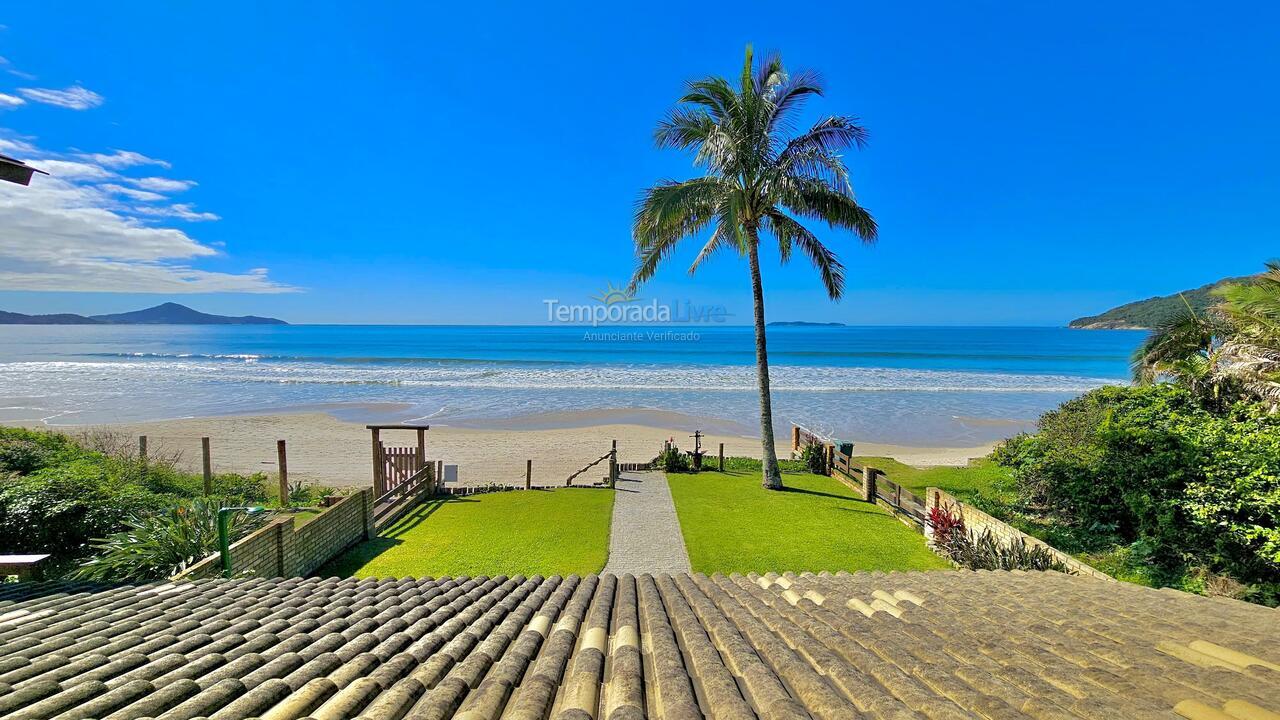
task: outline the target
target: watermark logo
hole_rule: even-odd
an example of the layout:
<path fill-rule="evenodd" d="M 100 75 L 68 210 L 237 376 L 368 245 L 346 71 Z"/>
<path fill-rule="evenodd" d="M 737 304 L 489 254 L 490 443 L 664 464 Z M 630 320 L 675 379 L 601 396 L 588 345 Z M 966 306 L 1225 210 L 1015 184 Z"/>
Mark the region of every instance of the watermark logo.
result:
<path fill-rule="evenodd" d="M 680 301 L 662 302 L 657 299 L 642 300 L 627 288 L 615 287 L 610 281 L 603 292 L 589 297 L 596 302 L 578 304 L 564 303 L 557 299 L 543 299 L 549 323 L 588 324 L 594 327 L 610 324 L 694 324 L 725 323 L 731 315 L 723 305 L 713 304 L 701 304 L 686 300 Z"/>
<path fill-rule="evenodd" d="M 619 303 L 626 303 L 635 302 L 639 299 L 635 297 L 634 291 L 614 287 L 610 281 L 606 286 L 606 290 L 597 296 L 592 297 L 607 306 Z"/>

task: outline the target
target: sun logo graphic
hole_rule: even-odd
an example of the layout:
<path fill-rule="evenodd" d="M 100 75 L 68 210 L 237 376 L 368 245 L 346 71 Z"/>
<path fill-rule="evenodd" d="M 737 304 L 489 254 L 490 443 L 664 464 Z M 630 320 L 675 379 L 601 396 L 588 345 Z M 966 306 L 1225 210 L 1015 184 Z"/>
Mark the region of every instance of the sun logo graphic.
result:
<path fill-rule="evenodd" d="M 614 287 L 610 281 L 604 292 L 597 296 L 591 297 L 607 306 L 622 303 L 635 302 L 637 299 L 634 293 L 625 289 Z"/>

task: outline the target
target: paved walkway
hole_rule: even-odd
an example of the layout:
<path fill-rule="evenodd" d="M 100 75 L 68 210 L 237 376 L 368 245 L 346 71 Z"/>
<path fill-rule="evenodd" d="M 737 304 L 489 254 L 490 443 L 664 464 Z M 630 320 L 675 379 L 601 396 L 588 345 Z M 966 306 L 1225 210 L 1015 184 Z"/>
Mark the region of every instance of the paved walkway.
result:
<path fill-rule="evenodd" d="M 685 573 L 690 571 L 690 565 L 669 487 L 665 474 L 659 471 L 623 472 L 617 484 L 612 521 L 609 558 L 603 572 L 618 574 L 629 573 L 638 576 L 643 573 Z"/>

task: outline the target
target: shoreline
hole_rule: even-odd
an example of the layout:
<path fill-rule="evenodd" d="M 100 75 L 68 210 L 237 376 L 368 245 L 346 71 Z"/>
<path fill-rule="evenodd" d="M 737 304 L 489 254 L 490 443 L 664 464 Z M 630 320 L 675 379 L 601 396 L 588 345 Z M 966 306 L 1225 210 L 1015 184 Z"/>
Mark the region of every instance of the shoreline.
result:
<path fill-rule="evenodd" d="M 597 410 L 541 414 L 471 425 L 433 425 L 426 435 L 428 458 L 457 466 L 460 484 L 523 483 L 527 460 L 532 460 L 534 485 L 562 485 L 566 477 L 607 452 L 617 439 L 620 463 L 647 462 L 657 455 L 665 440 L 674 439 L 681 448 L 692 448 L 691 430 L 698 427 L 707 433 L 702 445 L 713 457 L 722 442 L 726 455 L 760 457 L 760 438 L 741 432 L 742 423 L 654 410 Z M 370 434 L 364 423 L 338 418 L 330 408 L 248 415 L 227 415 L 142 422 L 87 424 L 49 424 L 39 421 L 10 421 L 2 424 L 67 433 L 106 431 L 133 437 L 146 434 L 152 457 L 175 457 L 181 468 L 198 473 L 201 463 L 201 437 L 210 437 L 214 472 L 276 472 L 276 440 L 286 440 L 290 479 L 331 486 L 365 486 L 371 482 Z M 969 447 L 920 447 L 855 441 L 855 454 L 890 457 L 910 465 L 962 465 L 989 452 L 994 443 Z M 417 441 L 412 431 L 383 431 L 382 440 L 389 445 L 412 446 Z M 780 457 L 789 455 L 789 436 L 777 436 Z M 584 480 L 597 480 L 589 470 Z"/>

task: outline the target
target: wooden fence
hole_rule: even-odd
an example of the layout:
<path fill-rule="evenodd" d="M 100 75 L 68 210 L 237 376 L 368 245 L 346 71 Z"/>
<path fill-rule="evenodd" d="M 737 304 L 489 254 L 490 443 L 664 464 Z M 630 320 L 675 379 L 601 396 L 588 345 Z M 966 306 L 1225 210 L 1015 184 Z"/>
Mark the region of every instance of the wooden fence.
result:
<path fill-rule="evenodd" d="M 854 464 L 852 443 L 838 443 L 796 424 L 792 430 L 792 454 L 801 452 L 804 448 L 815 444 L 821 446 L 825 452 L 830 475 L 861 492 L 868 501 L 879 502 L 898 512 L 899 516 L 923 529 L 927 521 L 928 509 L 924 499 L 888 479 L 881 470 L 871 467 L 859 467 Z"/>
<path fill-rule="evenodd" d="M 876 498 L 898 511 L 909 520 L 922 528 L 926 525 L 928 518 L 928 512 L 924 499 L 895 483 L 880 475 L 873 480 L 873 484 Z"/>

